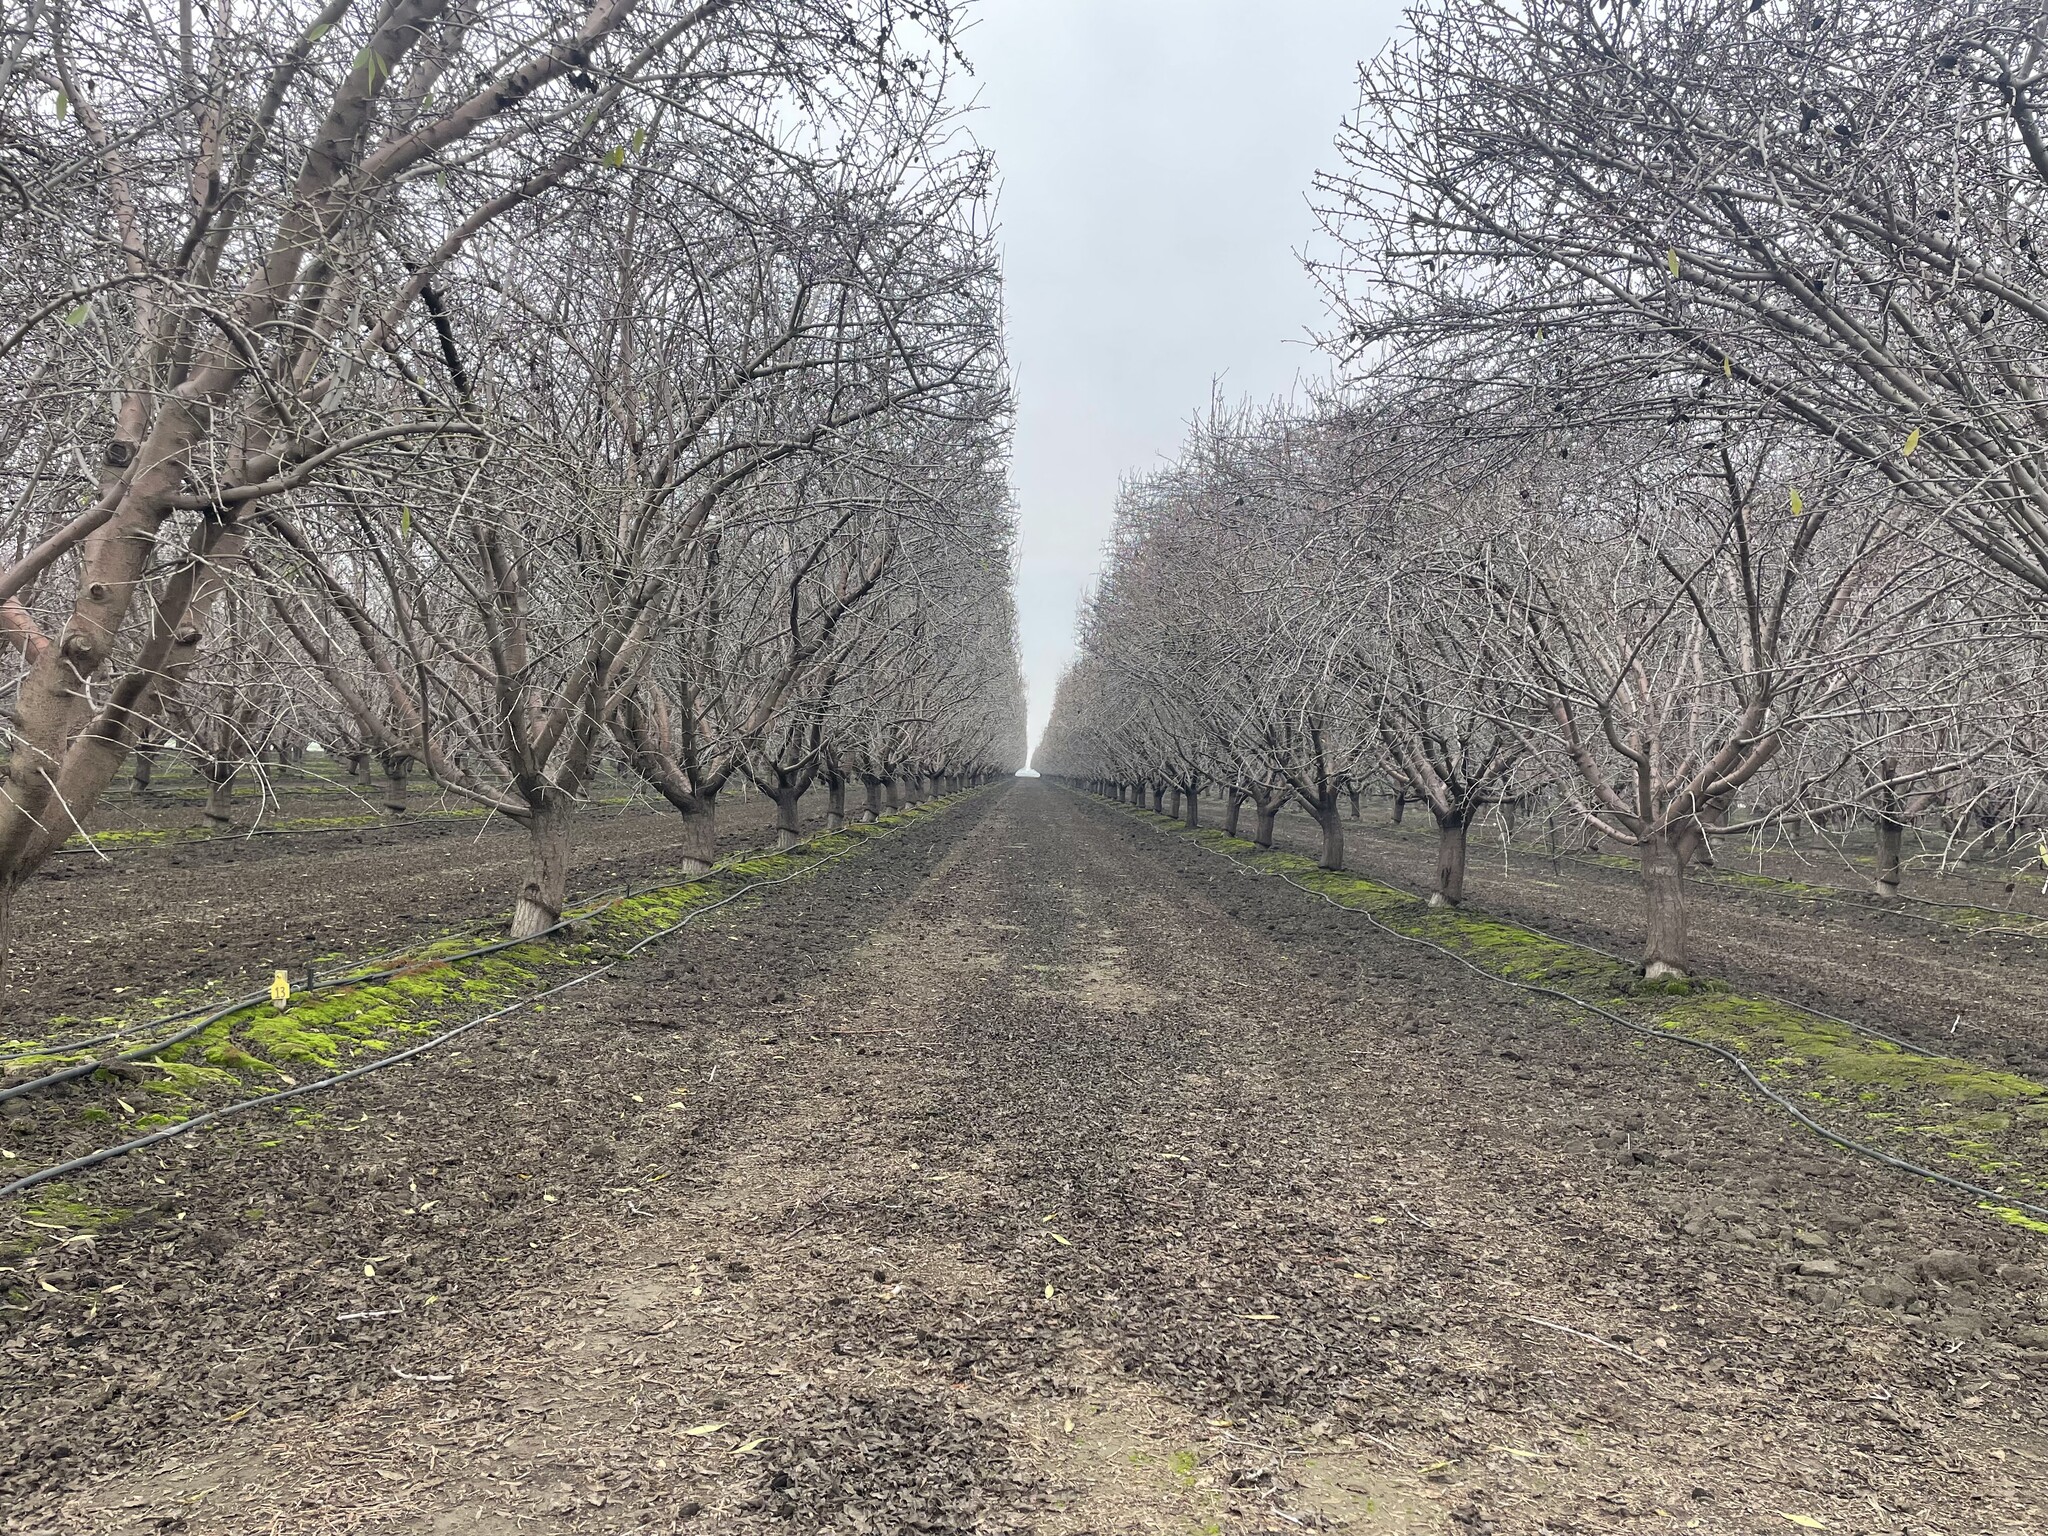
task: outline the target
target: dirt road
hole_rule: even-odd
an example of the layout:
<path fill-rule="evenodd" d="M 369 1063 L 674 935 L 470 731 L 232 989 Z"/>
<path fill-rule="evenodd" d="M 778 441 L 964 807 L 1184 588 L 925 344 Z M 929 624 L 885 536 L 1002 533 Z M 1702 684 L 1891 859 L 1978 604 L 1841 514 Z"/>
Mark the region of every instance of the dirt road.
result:
<path fill-rule="evenodd" d="M 92 1198 L 155 1211 L 45 1265 L 5 1349 L 8 1532 L 1293 1532 L 2037 1532 L 2048 1527 L 2040 1406 L 2048 1365 L 2042 1242 L 1807 1140 L 1699 1066 L 1492 992 L 1486 984 L 1104 806 L 1044 785 L 1002 786 L 683 936 L 635 969 L 464 1054 L 369 1080 L 312 1124 L 204 1143 L 108 1171 Z"/>

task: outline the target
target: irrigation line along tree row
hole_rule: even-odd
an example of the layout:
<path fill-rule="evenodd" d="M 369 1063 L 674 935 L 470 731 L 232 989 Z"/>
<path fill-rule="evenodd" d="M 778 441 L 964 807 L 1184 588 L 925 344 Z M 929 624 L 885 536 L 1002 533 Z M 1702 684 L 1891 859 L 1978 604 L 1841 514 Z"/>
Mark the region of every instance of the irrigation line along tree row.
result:
<path fill-rule="evenodd" d="M 717 900 L 691 909 L 674 923 L 639 938 L 609 960 L 412 1045 L 320 1079 L 235 1102 L 23 1176 L 0 1186 L 1 1200 L 231 1118 L 333 1088 L 423 1056 L 477 1028 L 553 998 L 608 973 L 652 945 L 674 935 L 693 922 L 757 890 L 786 883 L 857 851 L 863 844 L 859 840 L 782 875 L 749 881 Z M 400 973 L 387 971 L 348 976 L 321 985 L 336 988 L 371 983 Z M 447 957 L 446 964 L 486 955 L 531 940 L 509 941 Z M 201 1026 L 261 1002 L 259 998 L 239 1000 L 216 1011 Z M 24 1085 L 17 1092 L 78 1076 L 77 1072 Z M 816 839 L 807 839 L 790 850 L 805 848 Z M 175 1041 L 163 1041 L 151 1050 L 162 1049 Z"/>
<path fill-rule="evenodd" d="M 1711 1054 L 1734 1068 L 1752 1091 L 1822 1139 L 1882 1165 L 1974 1197 L 1988 1205 L 2048 1221 L 2048 1208 L 1913 1162 L 1835 1130 L 1765 1082 L 1749 1059 L 1727 1047 L 1670 1030 L 1647 1027 L 1599 1004 L 1547 984 L 1525 981 L 1486 970 L 1455 950 L 1423 936 L 1401 932 L 1362 907 L 1342 902 L 1282 871 L 1261 869 L 1226 851 L 1204 845 L 1205 849 L 1228 861 L 1243 874 L 1271 876 L 1340 911 L 1361 918 L 1387 937 L 1431 950 L 1484 979 L 1504 987 L 1561 1002 L 1639 1036 Z"/>

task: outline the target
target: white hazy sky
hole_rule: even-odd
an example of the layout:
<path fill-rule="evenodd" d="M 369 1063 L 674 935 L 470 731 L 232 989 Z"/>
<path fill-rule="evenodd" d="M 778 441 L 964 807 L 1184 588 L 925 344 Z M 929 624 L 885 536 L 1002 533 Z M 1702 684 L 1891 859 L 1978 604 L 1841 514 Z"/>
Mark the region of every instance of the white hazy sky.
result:
<path fill-rule="evenodd" d="M 1332 137 L 1355 101 L 1356 63 L 1376 52 L 1399 17 L 1388 0 L 983 0 L 966 43 L 978 84 L 973 130 L 999 160 L 1010 352 L 1020 399 L 1013 482 L 1020 507 L 1020 613 L 1034 745 L 1050 710 L 1054 682 L 1071 653 L 1076 602 L 1098 564 L 1120 478 L 1169 457 L 1218 377 L 1226 394 L 1270 398 L 1326 366 L 1304 335 L 1322 321 L 1322 306 L 1298 256 L 1314 234 L 1307 198 L 1313 171 L 1333 164 Z"/>

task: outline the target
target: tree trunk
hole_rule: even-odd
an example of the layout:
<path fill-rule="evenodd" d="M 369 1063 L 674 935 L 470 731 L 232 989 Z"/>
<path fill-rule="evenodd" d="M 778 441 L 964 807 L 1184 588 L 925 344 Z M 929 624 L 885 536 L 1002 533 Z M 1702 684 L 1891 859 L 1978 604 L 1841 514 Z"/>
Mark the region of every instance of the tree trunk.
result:
<path fill-rule="evenodd" d="M 1896 816 L 1880 813 L 1876 820 L 1876 861 L 1872 892 L 1882 899 L 1891 900 L 1899 896 L 1902 879 L 1902 846 L 1904 823 Z"/>
<path fill-rule="evenodd" d="M 1324 803 L 1310 807 L 1321 831 L 1319 867 L 1326 870 L 1343 870 L 1345 866 L 1345 843 L 1342 820 L 1337 798 L 1333 792 Z"/>
<path fill-rule="evenodd" d="M 1350 809 L 1350 819 L 1355 822 L 1361 820 L 1361 791 L 1356 788 L 1347 789 Z"/>
<path fill-rule="evenodd" d="M 828 797 L 827 830 L 831 832 L 841 831 L 846 823 L 846 779 L 837 775 L 827 778 Z"/>
<path fill-rule="evenodd" d="M 1256 809 L 1254 844 L 1261 849 L 1270 849 L 1273 845 L 1275 821 L 1281 805 L 1277 802 L 1270 805 L 1260 803 Z"/>
<path fill-rule="evenodd" d="M 863 823 L 871 824 L 878 821 L 883 812 L 883 780 L 871 775 L 863 775 L 865 802 L 859 820 Z"/>
<path fill-rule="evenodd" d="M 566 797 L 550 798 L 532 812 L 527 821 L 529 848 L 527 876 L 519 894 L 510 926 L 510 936 L 518 940 L 538 937 L 559 923 L 565 903 L 570 844 L 570 823 L 575 804 Z"/>
<path fill-rule="evenodd" d="M 1392 819 L 1394 825 L 1398 826 L 1403 823 L 1406 803 L 1406 796 L 1397 790 L 1393 798 Z"/>
<path fill-rule="evenodd" d="M 1198 791 L 1190 787 L 1185 793 L 1182 803 L 1183 820 L 1186 827 L 1191 830 L 1200 828 L 1200 800 Z"/>
<path fill-rule="evenodd" d="M 135 792 L 144 795 L 149 794 L 154 771 L 155 747 L 139 744 L 135 750 L 132 771 L 132 784 Z"/>
<path fill-rule="evenodd" d="M 402 756 L 390 755 L 383 759 L 384 790 L 382 800 L 383 809 L 393 815 L 405 815 L 408 810 L 407 790 L 410 760 Z"/>
<path fill-rule="evenodd" d="M 1429 906 L 1455 906 L 1461 902 L 1467 859 L 1467 820 L 1460 815 L 1448 819 L 1438 818 L 1439 840 L 1436 868 L 1436 887 L 1429 899 Z"/>
<path fill-rule="evenodd" d="M 1233 789 L 1226 792 L 1225 808 L 1222 829 L 1225 837 L 1237 838 L 1241 809 L 1247 796 L 1241 791 Z"/>
<path fill-rule="evenodd" d="M 1168 799 L 1167 814 L 1174 819 L 1181 819 L 1182 791 L 1177 787 L 1170 790 Z"/>
<path fill-rule="evenodd" d="M 786 850 L 801 842 L 800 792 L 792 789 L 779 789 L 770 793 L 776 808 L 774 822 L 777 850 Z"/>
<path fill-rule="evenodd" d="M 202 813 L 203 825 L 210 831 L 226 831 L 232 827 L 232 792 L 239 770 L 238 765 L 223 769 L 209 763 L 202 771 L 208 782 L 208 792 Z"/>
<path fill-rule="evenodd" d="M 678 847 L 679 860 L 683 871 L 690 876 L 702 876 L 710 871 L 716 860 L 716 796 L 698 796 L 696 809 L 683 811 Z"/>
<path fill-rule="evenodd" d="M 1689 976 L 1684 887 L 1684 861 L 1673 839 L 1660 833 L 1642 845 L 1641 865 L 1646 907 L 1646 933 L 1644 953 L 1644 973 L 1646 980 L 1685 979 Z"/>
<path fill-rule="evenodd" d="M 903 809 L 905 803 L 902 776 L 891 776 L 885 782 L 887 811 L 893 813 Z"/>
<path fill-rule="evenodd" d="M 1156 814 L 1163 814 L 1164 810 L 1165 791 L 1163 785 L 1153 784 L 1151 792 L 1151 809 Z"/>

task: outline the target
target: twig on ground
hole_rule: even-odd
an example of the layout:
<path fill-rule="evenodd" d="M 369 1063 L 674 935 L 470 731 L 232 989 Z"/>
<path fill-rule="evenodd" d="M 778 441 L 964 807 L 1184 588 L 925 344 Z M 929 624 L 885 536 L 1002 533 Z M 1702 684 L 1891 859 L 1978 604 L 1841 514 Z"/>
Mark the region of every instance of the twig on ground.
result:
<path fill-rule="evenodd" d="M 408 1372 L 394 1366 L 390 1368 L 397 1378 L 408 1382 L 433 1384 L 438 1383 L 449 1383 L 456 1379 L 453 1374 L 417 1374 Z"/>
<path fill-rule="evenodd" d="M 1645 1358 L 1628 1347 L 1570 1327 L 1526 1314 L 1510 1314 L 1520 1320 L 1558 1332 L 1615 1352 L 1639 1363 L 1650 1364 Z"/>

